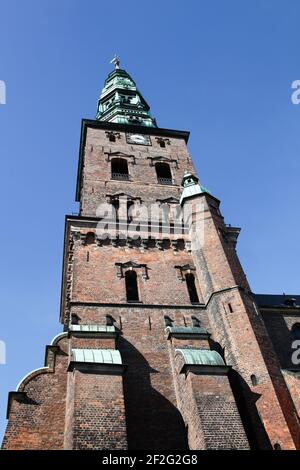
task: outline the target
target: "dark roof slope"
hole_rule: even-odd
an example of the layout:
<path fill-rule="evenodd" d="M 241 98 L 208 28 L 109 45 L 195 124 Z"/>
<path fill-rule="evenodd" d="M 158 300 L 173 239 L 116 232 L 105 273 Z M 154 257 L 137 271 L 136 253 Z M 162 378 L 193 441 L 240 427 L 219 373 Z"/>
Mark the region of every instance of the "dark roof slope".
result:
<path fill-rule="evenodd" d="M 266 294 L 254 294 L 257 303 L 259 307 L 271 308 L 272 307 L 291 308 L 300 307 L 300 295 L 288 295 L 284 294 L 280 295 Z"/>

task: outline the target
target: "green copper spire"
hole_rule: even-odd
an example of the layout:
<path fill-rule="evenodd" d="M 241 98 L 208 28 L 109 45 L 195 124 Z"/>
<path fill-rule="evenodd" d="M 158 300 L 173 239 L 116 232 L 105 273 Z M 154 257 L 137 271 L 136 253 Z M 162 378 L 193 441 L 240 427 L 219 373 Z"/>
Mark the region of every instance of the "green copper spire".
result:
<path fill-rule="evenodd" d="M 115 66 L 115 70 L 110 73 L 106 80 L 98 103 L 96 119 L 100 121 L 106 121 L 124 124 L 132 124 L 153 127 L 157 127 L 155 119 L 150 116 L 150 108 L 137 88 L 134 81 L 126 71 L 119 68 L 119 60 L 116 55 L 112 61 Z"/>

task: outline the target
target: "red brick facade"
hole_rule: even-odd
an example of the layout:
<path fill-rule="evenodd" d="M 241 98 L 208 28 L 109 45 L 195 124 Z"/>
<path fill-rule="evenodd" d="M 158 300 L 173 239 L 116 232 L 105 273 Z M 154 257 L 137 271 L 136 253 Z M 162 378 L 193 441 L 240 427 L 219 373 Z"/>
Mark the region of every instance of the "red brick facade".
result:
<path fill-rule="evenodd" d="M 185 201 L 184 205 L 194 204 L 183 234 L 164 233 L 164 222 L 154 224 L 149 241 L 142 233 L 138 240 L 117 238 L 101 241 L 97 234 L 100 203 L 110 203 L 125 196 L 141 205 L 168 204 L 171 211 L 182 192 L 181 182 L 184 171 L 195 172 L 186 144 L 189 134 L 184 132 L 92 121 L 83 121 L 77 194 L 80 200 L 80 216 L 66 216 L 61 315 L 64 331 L 47 349 L 45 368 L 35 371 L 24 379 L 16 393 L 10 393 L 8 408 L 9 420 L 3 443 L 3 449 L 159 449 L 165 450 L 274 448 L 279 445 L 283 449 L 300 449 L 299 420 L 299 376 L 282 365 L 282 341 L 276 325 L 280 316 L 260 310 L 246 280 L 235 250 L 235 244 L 219 210 L 219 201 L 205 192 Z M 185 363 L 180 351 L 187 349 L 201 354 L 217 350 L 223 362 L 222 366 Z M 127 270 L 136 272 L 139 300 L 130 303 L 126 296 L 125 279 Z M 129 180 L 112 180 L 111 170 L 114 157 L 127 160 Z M 169 164 L 173 184 L 159 184 L 155 169 L 156 161 Z M 194 273 L 199 302 L 191 303 L 184 272 Z M 96 361 L 97 351 L 120 352 L 122 363 Z M 127 143 L 127 131 L 150 136 L 150 145 Z M 191 249 L 191 242 L 200 235 L 197 231 L 197 221 L 204 225 L 205 241 L 199 248 Z M 93 359 L 83 362 L 76 360 L 74 350 L 94 352 Z M 175 328 L 181 327 L 180 334 L 168 334 L 167 324 Z M 118 134 L 115 142 L 109 141 L 109 131 Z M 84 329 L 78 333 L 71 328 L 80 325 Z M 160 138 L 167 139 L 167 146 L 161 147 Z M 299 310 L 293 309 L 293 320 Z M 110 334 L 109 325 L 113 326 L 114 333 Z M 87 326 L 100 328 L 88 330 Z"/>

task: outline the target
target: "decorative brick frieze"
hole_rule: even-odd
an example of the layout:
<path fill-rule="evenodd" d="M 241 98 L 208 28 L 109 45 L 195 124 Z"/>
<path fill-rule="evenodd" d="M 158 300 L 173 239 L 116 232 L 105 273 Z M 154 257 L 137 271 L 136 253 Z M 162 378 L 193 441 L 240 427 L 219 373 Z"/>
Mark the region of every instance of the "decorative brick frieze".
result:
<path fill-rule="evenodd" d="M 125 232 L 120 231 L 111 237 L 105 238 L 90 231 L 87 232 L 75 231 L 74 241 L 80 240 L 80 246 L 87 246 L 87 236 L 93 235 L 93 239 L 90 243 L 100 247 L 111 244 L 114 247 L 125 247 L 139 249 L 154 249 L 165 250 L 170 249 L 176 252 L 181 250 L 185 250 L 190 253 L 191 248 L 190 241 L 186 239 L 184 235 L 176 239 L 176 235 L 171 233 L 168 237 L 160 238 L 151 233 L 151 236 L 145 238 L 138 236 L 131 237 Z M 72 259 L 73 253 L 69 255 Z M 124 228 L 128 228 L 126 224 Z M 119 227 L 121 227 L 120 223 Z"/>

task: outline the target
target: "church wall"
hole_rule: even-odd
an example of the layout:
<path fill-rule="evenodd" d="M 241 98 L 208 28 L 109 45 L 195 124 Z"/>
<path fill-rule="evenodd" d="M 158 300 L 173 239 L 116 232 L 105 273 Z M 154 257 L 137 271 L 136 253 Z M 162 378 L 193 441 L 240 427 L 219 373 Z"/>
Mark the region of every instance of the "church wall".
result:
<path fill-rule="evenodd" d="M 146 264 L 148 279 L 144 279 L 145 274 L 143 268 L 136 268 L 140 300 L 145 304 L 166 304 L 187 305 L 191 304 L 185 280 L 178 280 L 178 270 L 174 266 L 192 263 L 192 257 L 183 248 L 175 253 L 171 247 L 164 250 L 153 248 L 146 249 L 142 253 L 140 249 L 108 246 L 87 245 L 83 248 L 77 240 L 74 250 L 72 301 L 99 302 L 126 302 L 125 277 L 118 278 L 118 268 L 114 263 L 124 263 L 132 261 L 138 264 Z M 200 303 L 203 301 L 200 285 L 196 278 L 196 285 Z"/>
<path fill-rule="evenodd" d="M 55 357 L 55 361 L 54 370 L 36 372 L 19 390 L 26 393 L 26 398 L 22 401 L 12 400 L 8 423 L 3 443 L 3 449 L 14 450 L 55 449 L 59 450 L 64 448 L 64 436 L 66 401 L 65 403 L 66 394 L 67 376 L 66 372 L 68 361 L 68 345 L 65 338 L 58 343 L 60 348 Z"/>

